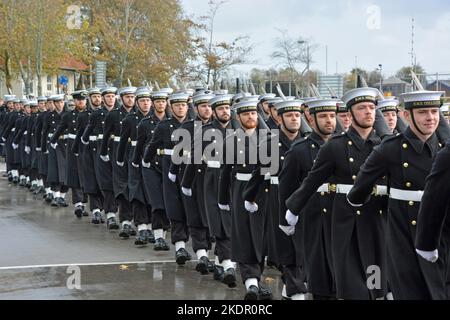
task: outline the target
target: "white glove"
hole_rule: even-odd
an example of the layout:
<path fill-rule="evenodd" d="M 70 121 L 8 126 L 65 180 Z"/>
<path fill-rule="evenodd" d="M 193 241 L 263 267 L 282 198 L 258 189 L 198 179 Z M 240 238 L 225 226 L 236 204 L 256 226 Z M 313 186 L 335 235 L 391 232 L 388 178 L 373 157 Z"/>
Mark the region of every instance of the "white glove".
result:
<path fill-rule="evenodd" d="M 424 259 L 432 263 L 435 263 L 439 258 L 438 250 L 437 249 L 433 251 L 424 251 L 417 249 L 416 250 L 417 254 L 421 256 Z"/>
<path fill-rule="evenodd" d="M 177 177 L 176 175 L 169 172 L 168 174 L 168 178 L 174 183 L 176 182 L 176 177 Z"/>
<path fill-rule="evenodd" d="M 116 161 L 116 164 L 121 167 L 125 166 L 124 165 L 124 162 L 122 162 Z"/>
<path fill-rule="evenodd" d="M 28 146 L 25 146 L 24 150 L 26 154 L 30 154 L 31 150 L 32 149 Z"/>
<path fill-rule="evenodd" d="M 87 145 L 89 145 L 89 141 L 87 141 L 87 142 L 82 139 L 84 138 L 81 138 L 81 140 L 82 144 Z"/>
<path fill-rule="evenodd" d="M 192 189 L 182 187 L 182 192 L 185 196 L 192 197 Z"/>
<path fill-rule="evenodd" d="M 101 160 L 105 162 L 109 162 L 110 161 L 109 156 L 110 155 L 100 155 Z"/>
<path fill-rule="evenodd" d="M 80 155 L 78 153 L 74 153 L 75 157 L 78 157 Z"/>
<path fill-rule="evenodd" d="M 56 149 L 56 148 L 58 144 L 57 143 L 53 143 L 52 145 L 51 143 L 51 147 L 54 149 Z"/>
<path fill-rule="evenodd" d="M 3 137 L 1 138 L 2 142 L 6 142 L 6 139 Z"/>
<path fill-rule="evenodd" d="M 291 236 L 295 234 L 295 226 L 285 226 L 279 225 L 279 227 L 287 236 Z"/>
<path fill-rule="evenodd" d="M 138 168 L 140 167 L 139 164 L 136 164 L 132 162 L 133 163 L 131 163 L 133 167 Z"/>
<path fill-rule="evenodd" d="M 48 150 L 43 153 L 45 154 L 49 154 L 49 151 Z"/>
<path fill-rule="evenodd" d="M 230 207 L 227 203 L 227 205 L 218 204 L 219 208 L 224 211 L 230 211 Z"/>
<path fill-rule="evenodd" d="M 36 152 L 40 152 L 43 150 L 39 147 L 36 147 L 35 151 L 36 149 Z"/>
<path fill-rule="evenodd" d="M 287 210 L 285 217 L 286 220 L 290 226 L 296 226 L 296 225 L 298 222 L 298 216 L 294 215 L 290 210 Z"/>
<path fill-rule="evenodd" d="M 16 144 L 12 143 L 12 146 L 14 150 L 18 149 L 19 146 Z"/>
<path fill-rule="evenodd" d="M 142 166 L 146 168 L 150 168 L 151 167 L 151 163 L 150 162 L 148 163 L 144 162 L 144 160 L 142 160 Z"/>
<path fill-rule="evenodd" d="M 245 201 L 244 206 L 245 204 L 245 208 L 248 212 L 253 213 L 257 212 L 258 211 L 258 207 L 257 203 L 253 202 Z"/>

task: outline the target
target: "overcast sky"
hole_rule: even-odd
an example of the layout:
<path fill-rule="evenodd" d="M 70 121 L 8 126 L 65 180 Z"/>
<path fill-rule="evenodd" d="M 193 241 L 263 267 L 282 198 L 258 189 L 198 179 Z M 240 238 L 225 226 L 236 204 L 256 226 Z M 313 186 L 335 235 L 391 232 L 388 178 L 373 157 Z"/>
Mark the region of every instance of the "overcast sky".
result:
<path fill-rule="evenodd" d="M 385 76 L 393 74 L 400 68 L 411 64 L 411 18 L 415 17 L 415 51 L 418 62 L 429 72 L 450 72 L 450 0 L 411 1 L 403 0 L 376 0 L 370 1 L 362 0 L 313 0 L 228 0 L 220 9 L 216 19 L 214 36 L 216 41 L 230 40 L 239 35 L 248 35 L 254 45 L 252 60 L 259 61 L 256 65 L 239 67 L 238 71 L 247 72 L 253 67 L 266 68 L 277 65 L 269 55 L 274 51 L 274 41 L 279 35 L 278 29 L 286 29 L 291 37 L 300 37 L 309 38 L 320 46 L 315 54 L 315 62 L 312 68 L 326 72 L 326 45 L 328 49 L 328 74 L 336 73 L 336 63 L 338 73 L 348 72 L 355 66 L 356 60 L 358 66 L 368 70 L 374 70 L 382 63 Z M 208 0 L 181 0 L 187 14 L 193 16 L 205 15 L 208 10 Z"/>

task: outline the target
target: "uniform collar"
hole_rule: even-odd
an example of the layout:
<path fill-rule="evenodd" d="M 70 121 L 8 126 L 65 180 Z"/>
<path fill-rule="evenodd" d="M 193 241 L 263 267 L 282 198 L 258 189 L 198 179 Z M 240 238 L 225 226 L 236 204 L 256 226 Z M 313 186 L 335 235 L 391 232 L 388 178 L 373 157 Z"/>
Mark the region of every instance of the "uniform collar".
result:
<path fill-rule="evenodd" d="M 408 127 L 404 133 L 404 137 L 418 154 L 422 153 L 425 146 L 426 145 L 428 146 L 428 150 L 429 150 L 432 156 L 434 156 L 437 152 L 439 148 L 439 142 L 436 133 L 433 134 L 426 142 L 422 142 L 409 127 Z"/>
<path fill-rule="evenodd" d="M 313 130 L 311 134 L 308 137 L 314 142 L 320 146 L 323 146 L 321 145 L 325 144 L 325 142 L 322 137 L 317 134 L 315 130 Z"/>
<path fill-rule="evenodd" d="M 355 130 L 352 125 L 347 132 L 347 135 L 352 141 L 359 150 L 363 149 L 366 142 L 370 142 L 374 145 L 380 144 L 381 140 L 376 134 L 374 130 L 372 130 L 367 139 L 368 140 L 363 140 L 362 138 L 356 130 Z"/>

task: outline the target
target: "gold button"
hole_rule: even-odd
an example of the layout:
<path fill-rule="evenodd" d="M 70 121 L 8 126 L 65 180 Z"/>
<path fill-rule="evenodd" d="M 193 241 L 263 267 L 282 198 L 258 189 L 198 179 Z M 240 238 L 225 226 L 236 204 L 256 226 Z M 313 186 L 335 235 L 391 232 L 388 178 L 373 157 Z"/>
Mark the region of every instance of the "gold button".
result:
<path fill-rule="evenodd" d="M 357 177 L 356 175 L 353 175 L 352 178 L 353 181 L 355 181 Z"/>
<path fill-rule="evenodd" d="M 321 196 L 325 196 L 325 192 L 321 192 L 321 194 L 320 192 Z"/>
<path fill-rule="evenodd" d="M 354 161 L 354 159 L 353 158 L 349 158 L 349 160 L 352 164 Z"/>
<path fill-rule="evenodd" d="M 327 209 L 324 208 L 323 211 L 325 214 L 327 211 Z"/>
<path fill-rule="evenodd" d="M 348 145 L 351 146 L 353 145 L 352 141 L 348 141 Z"/>
<path fill-rule="evenodd" d="M 409 201 L 409 206 L 414 206 L 414 201 Z"/>
<path fill-rule="evenodd" d="M 416 224 L 418 223 L 414 220 L 410 223 L 414 226 L 418 225 Z"/>
<path fill-rule="evenodd" d="M 270 191 L 267 189 L 265 189 L 265 192 L 268 193 Z"/>
<path fill-rule="evenodd" d="M 355 213 L 358 215 L 361 215 L 361 212 L 359 210 Z"/>
<path fill-rule="evenodd" d="M 401 146 L 405 149 L 409 148 L 407 147 L 409 146 L 405 143 Z"/>
<path fill-rule="evenodd" d="M 409 166 L 409 164 L 405 162 L 403 165 L 404 168 L 408 168 Z"/>
<path fill-rule="evenodd" d="M 406 183 L 406 187 L 411 188 L 412 187 L 412 183 L 408 182 Z"/>

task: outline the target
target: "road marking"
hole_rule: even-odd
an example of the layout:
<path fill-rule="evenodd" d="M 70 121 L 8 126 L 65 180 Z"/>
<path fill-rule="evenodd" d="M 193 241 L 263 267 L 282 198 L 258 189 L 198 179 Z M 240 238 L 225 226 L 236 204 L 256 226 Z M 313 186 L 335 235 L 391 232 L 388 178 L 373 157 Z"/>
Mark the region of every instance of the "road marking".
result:
<path fill-rule="evenodd" d="M 157 261 L 138 261 L 116 262 L 111 262 L 89 263 L 76 263 L 58 264 L 38 265 L 18 266 L 4 267 L 0 267 L 0 271 L 3 270 L 13 270 L 22 269 L 45 268 L 59 267 L 80 266 L 100 266 L 119 265 L 123 265 L 146 264 L 150 264 L 171 263 L 175 263 L 175 260 L 161 260 Z"/>

